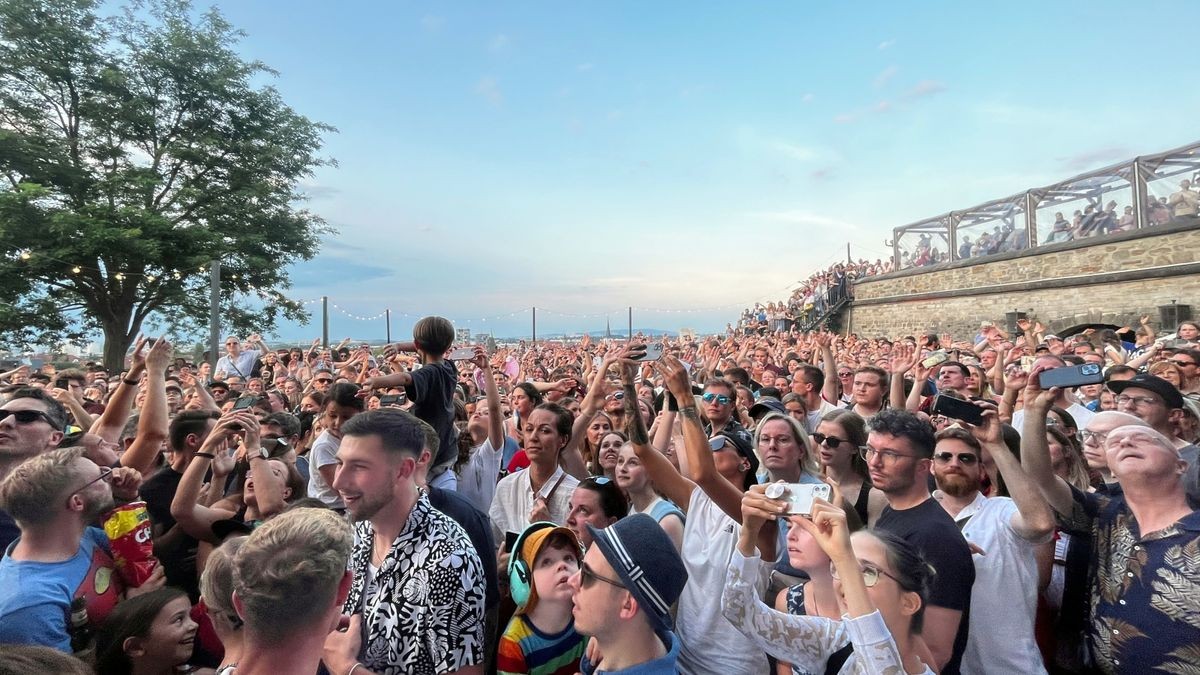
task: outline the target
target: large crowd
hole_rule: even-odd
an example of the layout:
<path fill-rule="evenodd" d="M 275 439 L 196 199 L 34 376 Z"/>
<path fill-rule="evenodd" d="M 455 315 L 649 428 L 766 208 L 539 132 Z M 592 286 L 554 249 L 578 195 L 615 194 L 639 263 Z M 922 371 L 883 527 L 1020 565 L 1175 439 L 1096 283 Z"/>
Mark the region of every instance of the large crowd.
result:
<path fill-rule="evenodd" d="M 1156 328 L 1147 316 L 1135 326 L 1058 336 L 1034 320 L 1007 327 L 986 321 L 974 335 L 861 336 L 802 330 L 791 310 L 849 277 L 884 270 L 866 263 L 819 274 L 770 321 L 770 307 L 722 336 L 518 343 L 493 349 L 459 344 L 449 320 L 429 316 L 415 324 L 411 341 L 379 349 L 349 344 L 273 349 L 258 335 L 228 338 L 216 366 L 181 359 L 165 339 L 138 340 L 122 369 L 22 367 L 0 375 L 0 673 L 172 674 L 573 673 L 1188 673 L 1200 668 L 1200 479 L 1200 329 L 1192 322 Z"/>
<path fill-rule="evenodd" d="M 744 309 L 736 325 L 736 330 L 743 333 L 789 332 L 795 329 L 816 326 L 822 317 L 845 301 L 852 299 L 851 288 L 855 280 L 886 273 L 892 271 L 892 262 L 878 259 L 873 263 L 861 258 L 858 262 L 836 263 L 798 283 L 786 300 L 758 303 L 753 307 Z"/>

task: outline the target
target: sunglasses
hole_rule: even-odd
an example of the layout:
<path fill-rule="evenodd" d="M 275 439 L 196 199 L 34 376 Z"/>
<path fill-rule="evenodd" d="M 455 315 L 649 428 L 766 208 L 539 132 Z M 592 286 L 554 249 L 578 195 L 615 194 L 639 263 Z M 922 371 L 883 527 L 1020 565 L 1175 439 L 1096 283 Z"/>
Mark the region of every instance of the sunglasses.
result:
<path fill-rule="evenodd" d="M 331 379 L 327 379 L 319 378 L 315 380 L 315 382 L 320 383 L 331 383 L 334 381 Z"/>
<path fill-rule="evenodd" d="M 811 438 L 819 445 L 823 445 L 830 449 L 835 449 L 843 443 L 848 443 L 849 440 L 839 438 L 835 436 L 829 436 L 818 433 L 812 433 Z"/>
<path fill-rule="evenodd" d="M 44 412 L 29 410 L 20 410 L 14 411 L 4 410 L 0 410 L 0 422 L 12 416 L 17 424 L 29 424 L 41 420 L 53 427 L 58 428 L 58 425 Z"/>
<path fill-rule="evenodd" d="M 601 581 L 617 588 L 623 589 L 626 587 L 621 582 L 607 578 L 597 574 L 585 563 L 581 563 L 580 567 L 581 581 L 581 588 L 587 588 L 593 585 L 594 581 Z"/>
<path fill-rule="evenodd" d="M 729 396 L 723 395 L 718 395 L 710 392 L 702 395 L 702 400 L 707 403 L 711 403 L 714 401 L 721 405 L 728 405 L 732 400 Z"/>
<path fill-rule="evenodd" d="M 612 482 L 612 479 L 606 476 L 592 476 L 581 482 L 599 486 L 606 485 Z"/>
<path fill-rule="evenodd" d="M 957 453 L 943 452 L 933 454 L 933 459 L 940 464 L 946 464 L 953 458 L 957 458 L 960 464 L 967 465 L 973 465 L 978 462 L 978 458 L 975 454 L 969 453 Z"/>

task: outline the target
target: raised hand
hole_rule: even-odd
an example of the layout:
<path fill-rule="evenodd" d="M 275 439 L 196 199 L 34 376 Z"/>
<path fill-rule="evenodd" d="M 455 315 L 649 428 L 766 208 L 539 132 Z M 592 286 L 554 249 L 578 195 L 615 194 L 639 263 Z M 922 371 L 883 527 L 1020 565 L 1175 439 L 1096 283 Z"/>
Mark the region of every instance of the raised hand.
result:
<path fill-rule="evenodd" d="M 919 359 L 919 351 L 913 346 L 903 341 L 898 343 L 893 347 L 890 360 L 891 373 L 896 376 L 902 376 L 907 373 L 915 367 Z"/>

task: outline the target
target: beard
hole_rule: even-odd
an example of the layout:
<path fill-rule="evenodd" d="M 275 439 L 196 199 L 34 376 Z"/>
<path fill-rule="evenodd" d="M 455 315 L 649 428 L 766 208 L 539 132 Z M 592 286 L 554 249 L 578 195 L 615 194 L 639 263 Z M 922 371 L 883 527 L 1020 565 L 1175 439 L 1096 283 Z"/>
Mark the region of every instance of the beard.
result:
<path fill-rule="evenodd" d="M 116 505 L 111 493 L 106 493 L 87 497 L 86 508 L 83 514 L 85 523 L 94 523 L 104 514 L 114 509 Z"/>
<path fill-rule="evenodd" d="M 936 480 L 938 487 L 946 494 L 953 497 L 964 497 L 979 489 L 978 482 L 961 473 L 947 473 L 937 475 Z"/>
<path fill-rule="evenodd" d="M 381 510 L 392 502 L 394 498 L 393 494 L 389 489 L 376 494 L 363 493 L 354 507 L 347 509 L 353 522 L 360 522 L 369 520 Z"/>

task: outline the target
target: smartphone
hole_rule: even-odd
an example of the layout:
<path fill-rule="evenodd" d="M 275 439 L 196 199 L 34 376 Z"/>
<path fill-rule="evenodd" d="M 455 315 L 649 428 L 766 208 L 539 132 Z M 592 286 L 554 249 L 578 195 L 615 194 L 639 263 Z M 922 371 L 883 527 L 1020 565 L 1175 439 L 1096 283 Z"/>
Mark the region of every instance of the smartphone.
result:
<path fill-rule="evenodd" d="M 661 359 L 664 353 L 664 347 L 662 343 L 652 343 L 645 345 L 645 353 L 639 356 L 634 357 L 632 360 L 639 362 L 656 361 Z"/>
<path fill-rule="evenodd" d="M 1039 382 L 1042 389 L 1047 389 L 1051 387 L 1066 388 L 1072 388 L 1085 385 L 1104 383 L 1103 369 L 1100 364 L 1088 363 L 1080 365 L 1060 367 L 1042 371 L 1039 375 Z"/>
<path fill-rule="evenodd" d="M 379 398 L 380 407 L 393 406 L 403 406 L 406 402 L 406 396 L 402 393 L 397 395 L 384 395 Z"/>
<path fill-rule="evenodd" d="M 949 418 L 965 422 L 972 425 L 981 425 L 983 421 L 983 409 L 971 402 L 940 394 L 935 397 L 930 411 L 931 415 L 942 415 Z"/>
<path fill-rule="evenodd" d="M 511 553 L 520 536 L 520 533 L 509 531 L 505 532 L 505 550 Z"/>
<path fill-rule="evenodd" d="M 788 502 L 788 515 L 811 515 L 814 499 L 819 498 L 828 501 L 831 494 L 831 489 L 829 485 L 822 483 L 801 484 L 797 483 L 772 483 L 766 487 L 766 497 L 773 499 L 784 500 Z"/>
<path fill-rule="evenodd" d="M 945 350 L 939 350 L 934 352 L 933 352 L 922 361 L 921 364 L 926 369 L 936 366 L 949 360 L 949 356 Z"/>
<path fill-rule="evenodd" d="M 259 400 L 257 396 L 243 396 L 236 399 L 232 409 L 237 410 L 246 409 L 252 407 Z"/>
<path fill-rule="evenodd" d="M 54 388 L 63 389 L 65 390 L 70 388 L 70 380 L 66 378 L 57 378 L 54 384 Z"/>
<path fill-rule="evenodd" d="M 462 347 L 452 351 L 448 356 L 448 360 L 455 361 L 470 360 L 475 357 L 475 347 Z"/>

